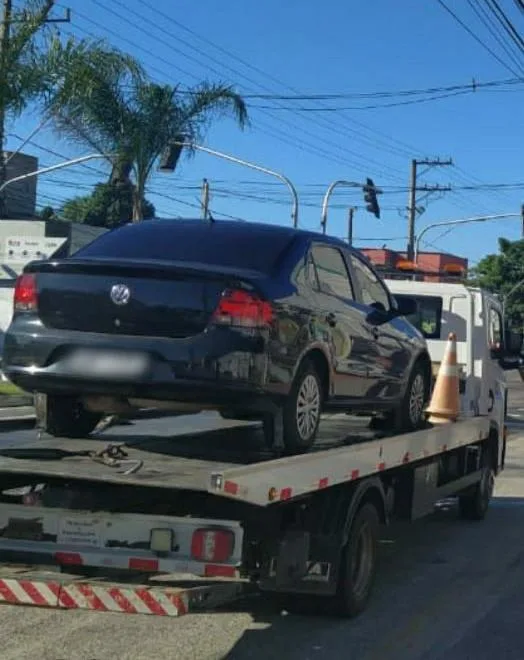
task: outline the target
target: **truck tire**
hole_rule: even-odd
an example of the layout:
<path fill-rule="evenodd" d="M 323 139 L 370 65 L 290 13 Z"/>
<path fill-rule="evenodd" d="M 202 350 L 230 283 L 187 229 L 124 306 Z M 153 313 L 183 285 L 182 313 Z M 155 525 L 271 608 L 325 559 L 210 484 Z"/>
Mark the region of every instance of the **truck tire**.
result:
<path fill-rule="evenodd" d="M 314 365 L 309 361 L 305 361 L 299 369 L 296 375 L 290 392 L 284 404 L 283 413 L 283 432 L 285 449 L 290 453 L 297 453 L 306 451 L 312 447 L 317 435 L 322 410 L 323 390 L 321 379 Z"/>
<path fill-rule="evenodd" d="M 361 613 L 365 608 L 371 592 L 376 575 L 379 533 L 380 524 L 379 515 L 373 503 L 367 502 L 359 509 L 352 523 L 349 538 L 342 554 L 340 574 L 335 602 L 336 613 L 345 617 L 353 617 Z"/>
<path fill-rule="evenodd" d="M 47 417 L 46 432 L 55 437 L 83 438 L 92 433 L 102 418 L 102 414 L 92 412 L 86 409 L 78 398 L 69 396 L 49 395 L 47 398 Z"/>
<path fill-rule="evenodd" d="M 487 513 L 494 486 L 494 472 L 491 465 L 485 465 L 482 471 L 482 476 L 480 480 L 469 493 L 459 496 L 459 510 L 461 518 L 465 520 L 480 521 L 484 519 Z"/>

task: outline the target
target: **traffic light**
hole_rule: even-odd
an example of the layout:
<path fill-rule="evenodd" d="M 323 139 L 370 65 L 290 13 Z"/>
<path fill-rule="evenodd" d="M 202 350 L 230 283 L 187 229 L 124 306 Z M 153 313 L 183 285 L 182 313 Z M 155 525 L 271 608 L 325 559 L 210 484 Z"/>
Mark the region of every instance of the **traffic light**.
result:
<path fill-rule="evenodd" d="M 366 204 L 366 210 L 369 212 L 374 214 L 376 218 L 380 218 L 380 209 L 377 198 L 377 194 L 380 194 L 381 191 L 375 187 L 373 180 L 370 178 L 366 178 L 366 183 L 363 187 L 364 196 L 364 200 Z"/>
<path fill-rule="evenodd" d="M 183 140 L 182 138 L 179 142 L 168 144 L 160 156 L 158 167 L 159 171 L 168 172 L 173 172 L 175 169 L 181 154 L 183 146 L 182 144 Z"/>

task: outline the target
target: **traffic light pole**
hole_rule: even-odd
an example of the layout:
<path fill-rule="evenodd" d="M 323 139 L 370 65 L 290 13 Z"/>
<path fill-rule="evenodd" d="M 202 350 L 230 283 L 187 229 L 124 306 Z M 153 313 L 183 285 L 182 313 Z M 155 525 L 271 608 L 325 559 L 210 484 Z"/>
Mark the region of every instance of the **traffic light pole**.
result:
<path fill-rule="evenodd" d="M 321 216 L 321 223 L 322 233 L 325 234 L 327 225 L 328 206 L 331 195 L 336 187 L 342 186 L 354 188 L 361 188 L 362 184 L 355 182 L 344 180 L 336 180 L 330 184 L 326 192 L 323 200 Z"/>
<path fill-rule="evenodd" d="M 298 195 L 296 189 L 291 181 L 287 177 L 282 174 L 269 169 L 241 159 L 231 155 L 208 148 L 198 144 L 185 141 L 174 140 L 170 145 L 180 147 L 180 150 L 184 148 L 200 151 L 246 167 L 277 178 L 282 182 L 286 184 L 292 196 L 293 203 L 291 217 L 294 228 L 298 227 Z M 175 167 L 161 167 L 161 171 L 172 171 Z"/>
<path fill-rule="evenodd" d="M 327 224 L 328 206 L 331 195 L 336 187 L 343 186 L 354 188 L 362 188 L 365 194 L 365 200 L 370 203 L 373 196 L 373 202 L 375 206 L 373 209 L 369 206 L 367 207 L 369 211 L 374 213 L 378 217 L 380 216 L 380 212 L 376 198 L 376 194 L 381 194 L 382 190 L 376 187 L 371 179 L 367 178 L 366 184 L 344 180 L 336 180 L 330 184 L 326 192 L 323 200 L 321 216 L 321 223 L 322 233 L 326 233 Z"/>

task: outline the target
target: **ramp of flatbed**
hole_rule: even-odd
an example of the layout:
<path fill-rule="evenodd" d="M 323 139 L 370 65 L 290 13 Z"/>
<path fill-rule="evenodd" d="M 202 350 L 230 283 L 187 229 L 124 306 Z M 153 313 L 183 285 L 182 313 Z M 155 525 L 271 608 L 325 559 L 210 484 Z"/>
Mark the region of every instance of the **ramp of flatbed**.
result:
<path fill-rule="evenodd" d="M 27 433 L 35 439 L 20 446 L 14 444 L 0 449 L 0 472 L 18 473 L 36 478 L 52 477 L 154 487 L 209 491 L 211 473 L 260 464 L 276 457 L 265 448 L 260 425 L 237 425 L 225 423 L 222 428 L 204 432 L 169 436 L 169 418 L 165 418 L 153 425 L 154 435 L 136 431 L 137 427 L 134 423 L 113 428 L 94 437 L 85 439 L 52 438 L 46 435 L 38 440 L 36 430 Z M 319 438 L 313 453 L 373 439 L 376 435 L 367 428 L 367 420 L 356 420 L 345 415 L 334 415 L 325 417 L 322 423 Z M 127 456 L 114 462 L 95 460 L 94 454 L 101 452 L 110 444 L 122 445 Z"/>

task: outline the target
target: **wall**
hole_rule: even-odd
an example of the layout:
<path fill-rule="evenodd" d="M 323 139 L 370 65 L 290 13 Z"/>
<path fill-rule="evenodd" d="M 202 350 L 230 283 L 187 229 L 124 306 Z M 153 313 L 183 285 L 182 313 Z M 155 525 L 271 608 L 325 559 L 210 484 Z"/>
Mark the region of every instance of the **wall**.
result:
<path fill-rule="evenodd" d="M 4 196 L 6 207 L 6 217 L 13 218 L 34 218 L 36 211 L 37 177 L 33 177 L 8 185 L 4 191 Z M 20 153 L 12 156 L 6 167 L 6 180 L 14 178 L 20 175 L 38 170 L 38 158 Z M 6 160 L 11 157 L 12 152 L 4 152 Z"/>

